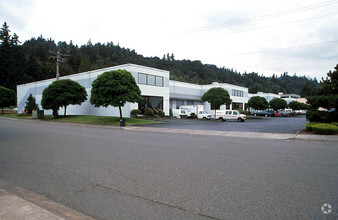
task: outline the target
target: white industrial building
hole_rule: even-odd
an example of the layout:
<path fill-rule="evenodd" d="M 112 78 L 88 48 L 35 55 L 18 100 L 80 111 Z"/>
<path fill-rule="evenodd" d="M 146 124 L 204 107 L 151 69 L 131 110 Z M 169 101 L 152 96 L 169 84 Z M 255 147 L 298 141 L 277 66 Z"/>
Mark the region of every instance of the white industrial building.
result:
<path fill-rule="evenodd" d="M 124 117 L 130 117 L 130 110 L 137 109 L 142 110 L 147 107 L 160 108 L 169 116 L 169 108 L 177 109 L 181 105 L 203 104 L 206 111 L 211 111 L 210 103 L 204 102 L 201 99 L 202 95 L 212 87 L 221 87 L 227 90 L 233 102 L 228 106 L 220 106 L 219 109 L 236 109 L 245 110 L 245 105 L 248 101 L 248 88 L 224 83 L 214 83 L 207 85 L 199 85 L 169 80 L 169 71 L 132 64 L 126 64 L 117 66 L 60 77 L 60 79 L 70 79 L 77 82 L 85 88 L 88 95 L 87 100 L 80 105 L 69 105 L 67 108 L 67 115 L 90 115 L 113 116 L 119 116 L 119 109 L 111 106 L 106 108 L 102 107 L 97 108 L 90 104 L 91 86 L 92 82 L 101 74 L 107 71 L 118 70 L 120 69 L 130 71 L 140 89 L 143 100 L 139 103 L 127 103 L 122 109 L 122 113 Z M 23 112 L 28 96 L 32 94 L 41 108 L 42 91 L 56 79 L 52 79 L 29 83 L 17 86 L 18 113 Z M 52 110 L 45 110 L 46 115 L 52 114 Z M 59 112 L 63 112 L 62 107 Z"/>

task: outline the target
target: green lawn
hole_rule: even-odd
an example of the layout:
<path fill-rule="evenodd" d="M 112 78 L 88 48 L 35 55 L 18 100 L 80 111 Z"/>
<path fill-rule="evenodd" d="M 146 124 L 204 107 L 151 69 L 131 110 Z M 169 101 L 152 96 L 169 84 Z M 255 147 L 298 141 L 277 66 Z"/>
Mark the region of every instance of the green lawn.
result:
<path fill-rule="evenodd" d="M 51 115 L 46 115 L 44 120 L 54 122 L 52 121 L 59 122 L 79 123 L 90 124 L 110 125 L 114 125 L 119 126 L 120 124 L 119 117 L 101 116 L 79 115 L 60 116 L 59 118 L 55 119 L 53 119 Z M 142 119 L 136 118 L 124 118 L 126 121 L 126 125 L 138 125 L 154 123 L 162 123 L 162 122 L 151 120 Z M 32 115 L 11 114 L 0 114 L 0 117 L 6 117 L 22 119 L 32 119 Z"/>
<path fill-rule="evenodd" d="M 16 118 L 21 119 L 32 119 L 32 115 L 30 114 L 21 114 L 13 113 L 9 113 L 1 114 L 0 112 L 0 117 Z"/>

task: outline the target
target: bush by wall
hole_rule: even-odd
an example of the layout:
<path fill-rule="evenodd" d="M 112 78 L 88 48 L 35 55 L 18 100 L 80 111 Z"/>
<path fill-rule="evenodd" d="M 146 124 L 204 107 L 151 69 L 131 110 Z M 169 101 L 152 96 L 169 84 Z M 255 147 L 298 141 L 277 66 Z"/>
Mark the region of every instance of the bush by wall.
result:
<path fill-rule="evenodd" d="M 153 109 L 149 108 L 145 108 L 144 113 L 145 116 L 153 117 L 154 116 L 154 112 Z"/>
<path fill-rule="evenodd" d="M 158 113 L 159 116 L 163 118 L 164 116 L 165 118 L 165 114 L 163 110 L 161 109 L 157 109 Z"/>
<path fill-rule="evenodd" d="M 138 109 L 133 109 L 132 111 L 131 109 L 130 116 L 133 117 L 138 117 L 136 116 L 141 114 L 141 111 Z"/>

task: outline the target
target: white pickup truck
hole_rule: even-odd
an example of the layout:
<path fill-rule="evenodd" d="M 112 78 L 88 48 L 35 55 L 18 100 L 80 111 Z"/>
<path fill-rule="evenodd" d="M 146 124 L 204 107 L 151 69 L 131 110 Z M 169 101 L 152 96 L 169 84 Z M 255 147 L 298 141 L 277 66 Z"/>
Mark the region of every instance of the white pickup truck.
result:
<path fill-rule="evenodd" d="M 216 110 L 216 115 L 215 119 L 218 119 L 222 121 L 231 120 L 236 120 L 242 122 L 244 122 L 246 119 L 246 115 L 242 114 L 240 114 L 240 112 L 236 110 Z"/>

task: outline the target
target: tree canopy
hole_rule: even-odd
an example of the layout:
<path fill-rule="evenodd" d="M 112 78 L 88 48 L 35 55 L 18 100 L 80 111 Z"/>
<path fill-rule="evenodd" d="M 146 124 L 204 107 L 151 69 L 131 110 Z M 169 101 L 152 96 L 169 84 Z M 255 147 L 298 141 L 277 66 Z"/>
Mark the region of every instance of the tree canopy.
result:
<path fill-rule="evenodd" d="M 119 107 L 120 115 L 120 119 L 122 119 L 122 113 L 121 108 L 128 102 L 134 103 L 142 100 L 141 93 L 140 89 L 136 83 L 134 78 L 131 73 L 125 70 L 117 70 L 115 71 L 111 71 L 105 72 L 97 77 L 98 78 L 93 81 L 92 85 L 90 102 L 96 107 L 101 107 L 99 106 L 107 107 L 110 105 L 115 107 Z"/>
<path fill-rule="evenodd" d="M 228 91 L 220 87 L 215 87 L 210 89 L 206 92 L 205 92 L 201 98 L 204 101 L 206 101 L 210 103 L 213 107 L 215 110 L 215 117 L 216 115 L 216 110 L 217 106 L 231 104 L 232 100 L 229 95 Z"/>
<path fill-rule="evenodd" d="M 88 40 L 88 43 L 80 46 L 76 45 L 71 41 L 69 43 L 62 41 L 55 43 L 53 39 L 46 39 L 41 36 L 25 41 L 21 46 L 17 35 L 10 35 L 9 26 L 5 23 L 2 30 L 0 52 L 0 85 L 9 88 L 15 89 L 16 85 L 34 81 L 53 78 L 56 74 L 55 65 L 55 60 L 49 59 L 49 50 L 56 51 L 69 55 L 67 62 L 60 64 L 60 72 L 61 76 L 87 71 L 129 63 L 147 66 L 166 70 L 170 71 L 170 79 L 180 81 L 198 84 L 209 84 L 212 82 L 223 82 L 241 86 L 248 87 L 250 93 L 255 93 L 259 91 L 277 93 L 279 92 L 301 94 L 302 88 L 304 96 L 311 95 L 313 90 L 317 87 L 318 83 L 316 79 L 311 79 L 305 76 L 290 75 L 286 72 L 278 76 L 274 74 L 270 77 L 266 77 L 256 72 L 246 73 L 241 73 L 229 67 L 220 67 L 210 64 L 204 64 L 198 60 L 191 60 L 187 59 L 179 60 L 175 59 L 174 54 L 165 54 L 162 58 L 156 57 L 145 57 L 139 54 L 134 50 L 122 47 L 118 44 L 112 42 L 104 43 L 93 43 Z"/>
<path fill-rule="evenodd" d="M 265 98 L 258 96 L 254 96 L 249 99 L 248 104 L 247 106 L 252 108 L 256 110 L 263 110 L 268 108 L 269 106 L 269 104 Z"/>
<path fill-rule="evenodd" d="M 270 103 L 270 108 L 274 109 L 275 111 L 279 111 L 278 110 L 287 108 L 288 106 L 287 102 L 283 99 L 279 98 L 275 98 L 271 100 L 270 99 L 269 105 Z"/>
<path fill-rule="evenodd" d="M 3 112 L 3 108 L 6 107 L 12 106 L 16 105 L 16 95 L 14 91 L 10 89 L 0 86 L 0 106 L 2 110 L 2 114 Z"/>
<path fill-rule="evenodd" d="M 87 93 L 84 87 L 78 83 L 69 79 L 63 79 L 52 82 L 47 88 L 43 90 L 41 104 L 44 109 L 52 109 L 54 113 L 56 111 L 61 107 L 64 107 L 64 115 L 66 115 L 66 109 L 68 105 L 79 105 L 87 99 Z"/>

